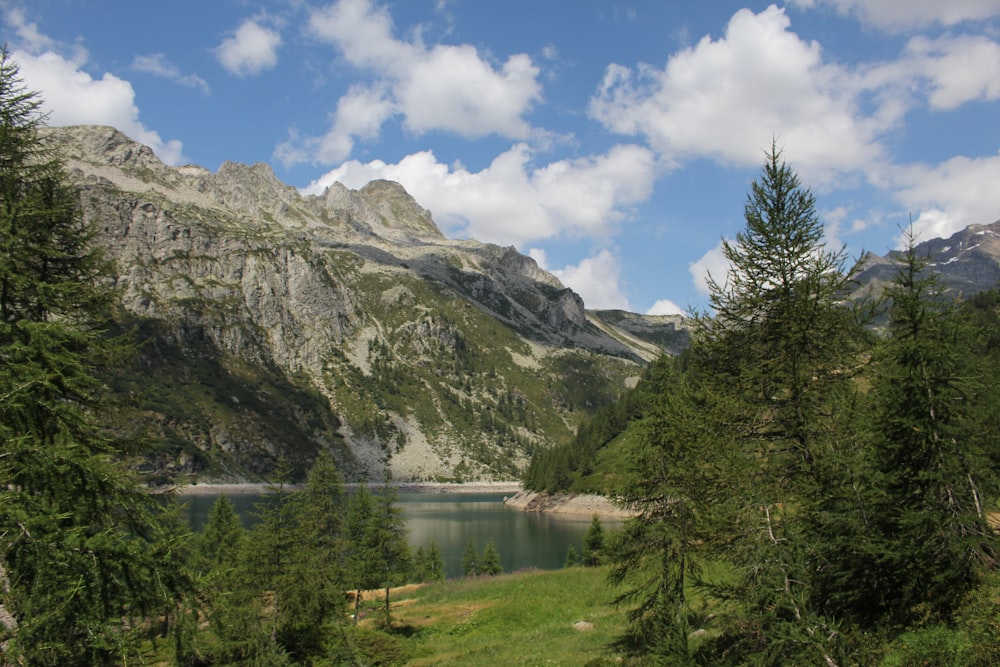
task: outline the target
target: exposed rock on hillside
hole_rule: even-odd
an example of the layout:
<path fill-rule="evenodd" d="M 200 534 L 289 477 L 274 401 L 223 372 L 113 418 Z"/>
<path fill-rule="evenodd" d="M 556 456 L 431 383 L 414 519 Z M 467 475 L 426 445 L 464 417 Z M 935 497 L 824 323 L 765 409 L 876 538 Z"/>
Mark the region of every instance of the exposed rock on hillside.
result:
<path fill-rule="evenodd" d="M 158 447 L 147 465 L 154 474 L 242 480 L 269 475 L 282 457 L 300 474 L 321 446 L 333 449 L 349 477 L 375 476 L 387 462 L 397 479 L 449 480 L 511 478 L 532 450 L 567 439 L 583 413 L 616 397 L 644 361 L 680 345 L 681 323 L 639 316 L 586 313 L 581 298 L 513 248 L 445 239 L 428 213 L 398 184 L 378 180 L 354 192 L 337 183 L 319 196 L 305 196 L 278 180 L 267 165 L 223 164 L 215 174 L 198 166 L 167 167 L 148 150 L 111 128 L 86 126 L 48 130 L 81 194 L 83 213 L 100 231 L 99 240 L 117 263 L 124 324 L 135 328 L 144 345 L 134 368 L 112 379 L 115 389 L 139 396 L 141 409 L 134 418 Z"/>
<path fill-rule="evenodd" d="M 996 288 L 1000 283 L 1000 221 L 985 225 L 971 225 L 946 239 L 938 238 L 919 243 L 915 248 L 918 257 L 925 258 L 929 261 L 928 269 L 936 274 L 947 291 L 957 296 L 968 296 L 982 291 Z M 884 257 L 868 254 L 862 261 L 863 269 L 858 278 L 862 293 L 878 292 L 893 279 L 897 269 L 893 259 L 899 252 L 890 252 Z"/>

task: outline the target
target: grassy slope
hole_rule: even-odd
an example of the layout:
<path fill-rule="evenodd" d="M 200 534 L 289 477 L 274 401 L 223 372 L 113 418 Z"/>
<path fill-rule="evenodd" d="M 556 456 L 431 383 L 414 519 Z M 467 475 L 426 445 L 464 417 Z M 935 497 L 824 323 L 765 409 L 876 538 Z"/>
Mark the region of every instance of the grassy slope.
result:
<path fill-rule="evenodd" d="M 393 611 L 395 628 L 409 637 L 405 641 L 411 659 L 405 664 L 414 666 L 585 665 L 620 664 L 614 642 L 625 630 L 625 611 L 610 604 L 615 592 L 607 585 L 605 568 L 577 568 L 555 571 L 527 571 L 487 578 L 454 580 L 425 587 L 399 597 Z M 574 625 L 581 621 L 592 624 L 592 629 L 577 629 Z"/>

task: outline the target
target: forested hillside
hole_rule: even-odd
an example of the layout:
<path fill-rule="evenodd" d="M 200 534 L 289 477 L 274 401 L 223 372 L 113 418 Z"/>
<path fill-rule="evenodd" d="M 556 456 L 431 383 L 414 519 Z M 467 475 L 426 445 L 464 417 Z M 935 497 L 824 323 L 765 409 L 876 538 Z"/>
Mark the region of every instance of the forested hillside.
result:
<path fill-rule="evenodd" d="M 431 386 L 458 407 L 445 411 L 432 399 L 409 417 L 466 436 L 486 430 L 502 445 L 489 451 L 463 450 L 467 463 L 511 471 L 541 431 L 566 431 L 582 411 L 599 415 L 578 430 L 576 441 L 536 456 L 527 479 L 537 489 L 592 488 L 612 493 L 637 516 L 607 537 L 596 519 L 585 543 L 584 561 L 603 570 L 629 620 L 626 635 L 587 664 L 674 665 L 990 665 L 1000 663 L 1000 581 L 995 520 L 1000 489 L 999 294 L 993 290 L 961 302 L 944 293 L 913 244 L 899 256 L 881 303 L 850 302 L 855 272 L 842 253 L 825 248 L 813 198 L 773 145 L 745 206 L 746 228 L 722 249 L 734 270 L 710 282 L 712 312 L 696 319 L 685 352 L 649 365 L 635 391 L 620 393 L 641 357 L 625 340 L 688 341 L 687 331 L 652 332 L 632 321 L 611 335 L 589 320 L 573 295 L 550 284 L 516 253 L 476 246 L 462 258 L 510 268 L 505 289 L 485 289 L 480 268 L 462 273 L 429 259 L 415 275 L 394 256 L 372 266 L 338 248 L 324 255 L 324 268 L 378 283 L 368 299 L 383 309 L 376 321 L 355 302 L 361 337 L 346 351 L 237 344 L 266 339 L 272 330 L 233 316 L 235 287 L 212 272 L 222 263 L 163 244 L 169 255 L 131 268 L 166 276 L 167 298 L 135 289 L 135 305 L 178 315 L 158 322 L 174 333 L 137 340 L 144 326 L 122 313 L 115 268 L 102 251 L 93 212 L 41 129 L 40 105 L 4 49 L 0 56 L 0 649 L 3 664 L 56 666 L 164 663 L 183 665 L 405 664 L 447 631 L 449 638 L 473 634 L 479 605 L 462 601 L 461 623 L 394 625 L 393 586 L 441 579 L 443 568 L 433 543 L 410 553 L 389 472 L 377 491 L 343 492 L 346 452 L 336 446 L 337 419 L 301 419 L 330 397 L 264 353 L 284 353 L 284 362 L 316 354 L 330 384 L 322 384 L 377 441 L 376 455 L 406 452 L 399 387 L 412 396 Z M 231 404 L 218 424 L 239 425 L 245 403 L 269 417 L 274 438 L 310 433 L 314 455 L 294 460 L 269 451 L 275 486 L 248 531 L 225 499 L 218 501 L 203 534 L 191 535 L 171 498 L 152 495 L 128 463 L 162 454 L 137 426 L 135 364 L 166 382 L 176 368 L 187 369 L 173 389 L 206 384 L 195 409 Z M 251 248 L 237 274 L 253 299 L 292 285 L 246 269 L 260 259 L 317 260 L 308 248 L 292 243 L 276 253 L 243 238 L 221 242 L 215 222 L 200 228 L 206 247 Z M 477 296 L 492 315 L 450 293 L 436 315 L 407 320 L 395 306 L 447 286 Z M 262 354 L 244 364 L 182 363 L 191 352 L 230 345 Z M 490 634 L 523 637 L 544 649 L 549 638 L 504 613 L 489 623 Z M 575 326 L 567 340 L 592 346 L 582 353 L 535 349 L 563 333 L 542 315 Z M 469 576 L 497 575 L 496 547 L 468 552 Z M 169 213 L 150 229 L 180 243 L 194 227 L 174 228 Z M 361 620 L 361 590 L 379 590 L 373 619 Z M 426 217 L 387 234 L 431 234 Z M 162 384 L 153 395 L 165 409 L 181 401 Z M 488 593 L 510 599 L 529 577 Z M 306 471 L 304 489 L 290 493 L 284 482 Z M 238 232 L 295 235 L 266 224 Z M 421 250 L 433 255 L 445 246 L 407 239 Z M 448 373 L 427 370 L 432 359 L 447 359 Z M 148 344 L 167 346 L 151 367 Z M 408 286 L 392 292 L 387 269 Z M 331 275 L 317 271 L 287 275 L 308 280 Z M 546 625 L 561 637 L 582 628 Z M 399 337 L 376 335 L 384 319 Z M 287 402 L 271 403 L 269 392 L 285 390 Z M 476 347 L 458 322 L 480 333 Z M 331 227 L 337 235 L 359 232 L 349 225 Z M 455 437 L 440 440 L 442 462 Z M 290 336 L 299 317 L 285 311 Z M 112 201 L 136 214 L 127 196 Z M 549 579 L 592 582 L 593 576 Z M 530 393 L 515 381 L 534 379 Z M 202 298 L 218 288 L 226 298 Z M 156 213 L 149 200 L 137 210 Z"/>
<path fill-rule="evenodd" d="M 619 537 L 611 561 L 611 580 L 624 587 L 620 601 L 633 606 L 631 637 L 640 652 L 656 655 L 667 664 L 875 664 L 888 655 L 899 664 L 995 664 L 1000 646 L 996 624 L 997 536 L 991 526 L 1000 496 L 1000 396 L 994 380 L 1000 367 L 997 291 L 984 292 L 962 302 L 945 291 L 913 243 L 896 257 L 893 275 L 879 301 L 848 301 L 855 273 L 843 254 L 825 248 L 813 198 L 774 146 L 745 203 L 746 228 L 723 249 L 733 271 L 710 282 L 712 313 L 697 319 L 690 348 L 677 358 L 663 358 L 649 367 L 637 389 L 581 429 L 574 444 L 534 457 L 525 484 L 539 490 L 597 491 L 613 495 L 638 513 Z"/>

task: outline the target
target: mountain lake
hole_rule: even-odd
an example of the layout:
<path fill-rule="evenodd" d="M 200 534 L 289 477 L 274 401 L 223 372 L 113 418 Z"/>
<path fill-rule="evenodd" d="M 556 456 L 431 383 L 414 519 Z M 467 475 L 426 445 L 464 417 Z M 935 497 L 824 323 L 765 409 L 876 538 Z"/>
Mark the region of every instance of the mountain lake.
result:
<path fill-rule="evenodd" d="M 473 538 L 480 553 L 491 538 L 495 541 L 505 573 L 528 568 L 555 569 L 564 567 L 568 547 L 572 544 L 578 553 L 582 552 L 583 540 L 592 520 L 590 516 L 526 512 L 505 506 L 503 493 L 462 493 L 400 492 L 398 505 L 405 515 L 410 548 L 425 547 L 433 540 L 441 550 L 448 578 L 462 577 L 462 556 L 468 541 Z M 194 530 L 201 530 L 218 495 L 194 495 L 180 499 L 186 507 L 185 514 Z M 227 494 L 246 526 L 253 522 L 254 506 L 265 497 L 259 494 Z M 619 520 L 601 519 L 605 532 L 620 529 L 622 524 Z"/>

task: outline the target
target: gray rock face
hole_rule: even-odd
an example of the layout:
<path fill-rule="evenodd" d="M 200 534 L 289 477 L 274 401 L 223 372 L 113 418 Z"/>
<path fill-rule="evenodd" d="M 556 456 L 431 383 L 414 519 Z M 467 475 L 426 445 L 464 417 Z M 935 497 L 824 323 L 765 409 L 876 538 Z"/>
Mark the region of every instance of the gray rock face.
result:
<path fill-rule="evenodd" d="M 1000 283 L 1000 221 L 985 225 L 971 225 L 947 238 L 937 238 L 917 244 L 915 248 L 918 257 L 928 259 L 928 270 L 936 274 L 946 291 L 958 296 L 968 296 L 983 291 L 996 288 Z M 869 254 L 862 259 L 862 269 L 858 277 L 860 286 L 859 293 L 878 293 L 896 274 L 896 266 L 893 260 L 899 253 L 894 251 L 882 257 Z"/>
<path fill-rule="evenodd" d="M 80 189 L 83 214 L 100 232 L 99 240 L 116 262 L 122 305 L 132 318 L 154 324 L 162 343 L 182 350 L 187 364 L 211 361 L 229 369 L 250 365 L 320 395 L 340 429 L 308 436 L 312 450 L 343 440 L 342 461 L 373 472 L 387 461 L 399 479 L 510 477 L 532 448 L 565 436 L 576 415 L 565 400 L 573 391 L 553 388 L 565 379 L 545 368 L 566 368 L 568 356 L 599 371 L 599 386 L 621 383 L 655 352 L 610 324 L 590 321 L 581 298 L 513 248 L 445 239 L 428 213 L 399 184 L 378 180 L 356 191 L 335 183 L 322 196 L 306 196 L 279 181 L 268 166 L 224 163 L 215 174 L 195 165 L 171 169 L 158 161 L 151 151 L 110 128 L 85 126 L 46 130 Z M 276 456 L 283 445 L 269 440 L 256 448 L 242 448 L 232 430 L 213 423 L 201 429 L 200 451 L 218 450 L 231 471 L 268 470 L 255 456 Z M 264 399 L 253 418 L 266 423 Z M 246 399 L 234 409 L 249 414 Z M 482 428 L 497 430 L 484 438 Z M 301 423 L 317 421 L 303 414 Z"/>

